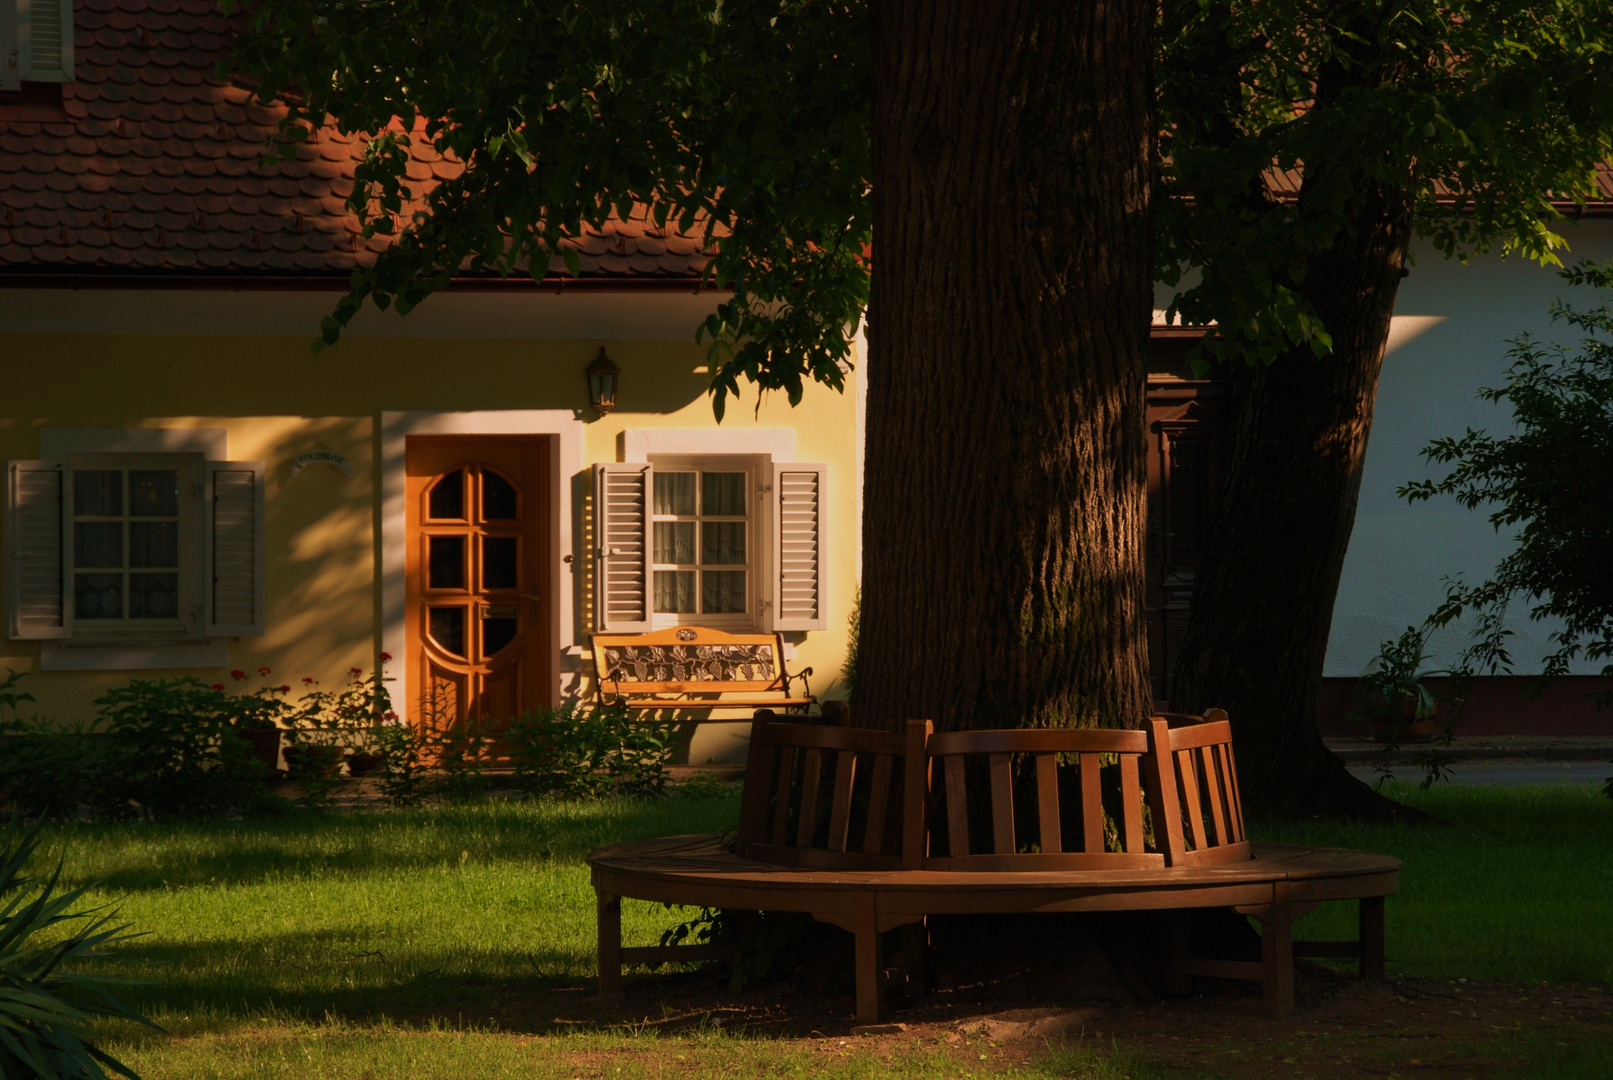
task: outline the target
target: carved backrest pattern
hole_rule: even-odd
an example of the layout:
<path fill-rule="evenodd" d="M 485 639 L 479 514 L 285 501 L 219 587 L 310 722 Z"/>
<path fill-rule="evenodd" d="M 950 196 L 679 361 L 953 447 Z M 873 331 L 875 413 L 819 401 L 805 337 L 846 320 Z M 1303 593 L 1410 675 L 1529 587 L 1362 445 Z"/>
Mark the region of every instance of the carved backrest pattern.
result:
<path fill-rule="evenodd" d="M 1163 833 L 1162 844 L 1171 866 L 1213 865 L 1246 861 L 1253 857 L 1244 829 L 1241 799 L 1232 749 L 1231 725 L 1224 710 L 1211 709 L 1203 716 L 1164 714 L 1150 719 L 1149 793 L 1155 812 L 1156 829 Z"/>
<path fill-rule="evenodd" d="M 684 692 L 775 691 L 788 689 L 781 636 L 773 633 L 733 634 L 701 627 L 678 627 L 641 634 L 595 634 L 593 638 L 595 673 L 605 697 L 628 691 L 636 693 Z"/>

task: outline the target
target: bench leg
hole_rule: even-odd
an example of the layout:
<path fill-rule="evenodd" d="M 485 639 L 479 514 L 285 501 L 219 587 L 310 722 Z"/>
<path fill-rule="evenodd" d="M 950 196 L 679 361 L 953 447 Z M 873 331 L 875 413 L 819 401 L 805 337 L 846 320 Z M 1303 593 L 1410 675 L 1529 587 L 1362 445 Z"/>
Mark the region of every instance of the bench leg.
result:
<path fill-rule="evenodd" d="M 1283 1018 L 1294 1012 L 1292 928 L 1293 911 L 1288 895 L 1290 886 L 1285 882 L 1278 882 L 1275 888 L 1276 894 L 1262 932 L 1263 1003 L 1266 1014 L 1272 1018 Z"/>
<path fill-rule="evenodd" d="M 602 995 L 620 993 L 622 982 L 621 920 L 620 897 L 596 890 L 597 900 L 597 946 L 599 990 Z"/>
<path fill-rule="evenodd" d="M 879 939 L 876 910 L 870 903 L 855 914 L 855 956 L 856 1014 L 857 1022 L 862 1025 L 877 1024 L 879 1017 L 879 979 L 881 967 L 879 960 Z"/>
<path fill-rule="evenodd" d="M 1363 979 L 1383 979 L 1385 975 L 1385 897 L 1362 897 L 1359 902 L 1358 920 L 1359 924 L 1360 967 L 1359 975 Z"/>
<path fill-rule="evenodd" d="M 925 993 L 927 930 L 926 923 L 922 920 L 903 927 L 904 981 L 904 996 L 910 999 L 920 999 Z"/>
<path fill-rule="evenodd" d="M 1192 978 L 1182 969 L 1190 957 L 1189 924 L 1188 912 L 1180 910 L 1166 910 L 1161 913 L 1163 920 L 1162 930 L 1163 988 L 1169 994 L 1191 994 L 1193 987 Z"/>

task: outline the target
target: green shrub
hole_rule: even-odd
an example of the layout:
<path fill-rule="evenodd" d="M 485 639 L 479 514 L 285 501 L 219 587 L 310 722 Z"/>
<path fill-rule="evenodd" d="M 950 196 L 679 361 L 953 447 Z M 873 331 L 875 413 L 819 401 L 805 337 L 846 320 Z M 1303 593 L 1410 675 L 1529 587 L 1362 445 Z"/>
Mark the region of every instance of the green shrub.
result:
<path fill-rule="evenodd" d="M 524 713 L 511 721 L 504 734 L 504 744 L 512 766 L 512 785 L 533 795 L 584 798 L 614 794 L 645 796 L 659 795 L 666 785 L 666 770 L 673 753 L 671 724 L 634 717 L 623 707 L 586 708 L 570 702 L 559 709 Z"/>
<path fill-rule="evenodd" d="M 119 1001 L 110 991 L 116 980 L 69 971 L 71 962 L 104 955 L 107 948 L 131 938 L 126 925 L 111 925 L 116 913 L 102 908 L 72 911 L 87 889 L 57 893 L 62 864 L 46 879 L 27 876 L 24 869 L 37 847 L 40 825 L 22 834 L 14 821 L 0 845 L 0 1078 L 55 1080 L 107 1080 L 108 1070 L 138 1080 L 134 1072 L 93 1045 L 90 1025 L 95 1017 L 116 1017 L 155 1026 Z"/>

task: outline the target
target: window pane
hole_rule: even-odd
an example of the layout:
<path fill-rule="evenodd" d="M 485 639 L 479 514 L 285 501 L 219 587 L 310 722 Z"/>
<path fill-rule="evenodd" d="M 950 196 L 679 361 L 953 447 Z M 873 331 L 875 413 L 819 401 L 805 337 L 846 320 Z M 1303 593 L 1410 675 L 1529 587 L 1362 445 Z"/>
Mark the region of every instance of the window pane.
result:
<path fill-rule="evenodd" d="M 74 470 L 73 485 L 74 513 L 79 516 L 120 516 L 122 512 L 122 472 L 118 470 Z"/>
<path fill-rule="evenodd" d="M 746 522 L 713 522 L 707 521 L 702 524 L 702 541 L 701 564 L 725 564 L 730 565 L 746 563 Z"/>
<path fill-rule="evenodd" d="M 743 613 L 747 610 L 746 599 L 746 571 L 704 571 L 702 575 L 702 611 L 707 614 L 726 613 Z"/>
<path fill-rule="evenodd" d="M 517 498 L 515 488 L 504 478 L 496 473 L 484 472 L 482 476 L 482 515 L 484 520 L 515 520 L 517 516 Z"/>
<path fill-rule="evenodd" d="M 172 619 L 178 617 L 178 588 L 179 578 L 177 573 L 134 573 L 129 576 L 129 618 L 134 619 Z"/>
<path fill-rule="evenodd" d="M 129 474 L 129 493 L 130 515 L 137 517 L 177 517 L 179 513 L 178 504 L 178 472 L 171 470 L 131 470 Z"/>
<path fill-rule="evenodd" d="M 119 522 L 74 522 L 74 567 L 119 568 L 123 567 L 123 524 Z"/>
<path fill-rule="evenodd" d="M 463 519 L 465 515 L 464 508 L 465 494 L 464 475 L 461 470 L 443 475 L 429 493 L 428 508 L 429 516 L 434 519 Z"/>
<path fill-rule="evenodd" d="M 486 618 L 481 621 L 483 638 L 482 655 L 486 657 L 495 654 L 507 646 L 516 638 L 518 630 L 518 620 L 514 618 Z"/>
<path fill-rule="evenodd" d="M 745 516 L 747 512 L 745 493 L 745 473 L 703 473 L 702 478 L 702 516 Z"/>
<path fill-rule="evenodd" d="M 453 656 L 465 656 L 464 607 L 431 607 L 429 611 L 429 630 L 431 636 L 441 648 Z"/>
<path fill-rule="evenodd" d="M 177 548 L 178 522 L 131 521 L 129 525 L 130 559 L 128 564 L 132 567 L 178 567 L 179 563 Z"/>
<path fill-rule="evenodd" d="M 486 536 L 482 542 L 482 587 L 486 589 L 514 589 L 518 587 L 518 538 L 511 536 Z"/>
<path fill-rule="evenodd" d="M 654 477 L 654 503 L 653 512 L 658 515 L 669 515 L 692 516 L 696 513 L 695 504 L 695 474 L 690 472 L 655 472 Z"/>
<path fill-rule="evenodd" d="M 465 536 L 436 536 L 429 539 L 428 577 L 428 587 L 434 589 L 464 589 L 466 584 L 465 565 Z"/>
<path fill-rule="evenodd" d="M 658 563 L 670 563 L 691 564 L 695 562 L 695 522 L 655 522 L 653 526 L 653 562 Z"/>
<path fill-rule="evenodd" d="M 695 571 L 655 571 L 654 576 L 655 598 L 655 610 L 659 613 L 695 613 Z"/>
<path fill-rule="evenodd" d="M 121 619 L 123 615 L 122 589 L 124 576 L 120 573 L 90 573 L 74 575 L 74 618 L 81 620 Z"/>

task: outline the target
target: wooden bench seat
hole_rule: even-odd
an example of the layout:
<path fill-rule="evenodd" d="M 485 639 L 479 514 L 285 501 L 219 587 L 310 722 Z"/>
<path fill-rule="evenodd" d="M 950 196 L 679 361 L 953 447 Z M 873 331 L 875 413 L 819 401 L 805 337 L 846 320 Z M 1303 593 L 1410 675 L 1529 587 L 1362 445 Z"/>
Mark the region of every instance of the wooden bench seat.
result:
<path fill-rule="evenodd" d="M 1383 898 L 1397 889 L 1400 860 L 1388 856 L 1307 846 L 1252 843 L 1245 836 L 1225 714 L 1204 718 L 1156 717 L 1144 731 L 1012 731 L 933 734 L 927 722 L 910 721 L 904 735 L 759 721 L 753 730 L 738 837 L 689 836 L 619 844 L 589 855 L 598 900 L 601 990 L 619 989 L 622 963 L 710 959 L 722 953 L 621 947 L 620 898 L 747 910 L 800 911 L 853 932 L 856 942 L 857 1016 L 863 1024 L 877 1021 L 881 977 L 880 934 L 907 926 L 907 991 L 922 993 L 922 919 L 939 914 L 1144 910 L 1165 911 L 1166 988 L 1185 991 L 1194 975 L 1257 980 L 1270 1015 L 1292 1012 L 1292 961 L 1295 955 L 1354 957 L 1364 978 L 1383 975 Z M 1184 914 L 1188 909 L 1227 907 L 1263 923 L 1261 962 L 1213 961 L 1189 955 Z M 1359 940 L 1352 942 L 1294 942 L 1291 922 L 1321 901 L 1359 900 Z M 1060 790 L 1079 793 L 1066 806 Z"/>
<path fill-rule="evenodd" d="M 792 675 L 787 669 L 783 636 L 776 633 L 731 633 L 702 627 L 677 627 L 641 634 L 594 634 L 592 638 L 596 693 L 601 704 L 640 710 L 739 708 L 805 711 L 818 700 L 808 692 L 807 676 L 813 673 L 810 667 Z M 792 693 L 792 684 L 800 682 L 801 693 Z"/>

